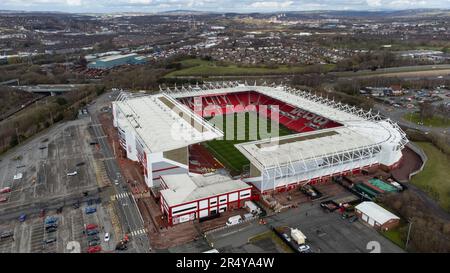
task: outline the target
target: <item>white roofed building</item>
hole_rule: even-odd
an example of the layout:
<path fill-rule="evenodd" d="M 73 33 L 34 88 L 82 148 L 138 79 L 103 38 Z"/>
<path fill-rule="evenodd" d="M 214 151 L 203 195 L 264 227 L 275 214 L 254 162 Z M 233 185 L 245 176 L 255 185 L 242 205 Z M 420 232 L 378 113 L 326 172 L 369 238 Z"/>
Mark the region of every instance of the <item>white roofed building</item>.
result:
<path fill-rule="evenodd" d="M 188 174 L 179 174 L 165 175 L 161 176 L 161 188 L 160 193 L 161 199 L 161 209 L 167 217 L 169 224 L 176 224 L 217 214 L 229 210 L 243 207 L 246 201 L 250 200 L 251 196 L 251 186 L 238 179 L 234 180 L 225 175 L 209 173 L 211 174 L 189 176 Z"/>
<path fill-rule="evenodd" d="M 400 218 L 382 207 L 373 202 L 367 201 L 361 203 L 355 207 L 355 211 L 359 218 L 363 221 L 371 226 L 384 231 L 394 228 L 399 225 Z"/>

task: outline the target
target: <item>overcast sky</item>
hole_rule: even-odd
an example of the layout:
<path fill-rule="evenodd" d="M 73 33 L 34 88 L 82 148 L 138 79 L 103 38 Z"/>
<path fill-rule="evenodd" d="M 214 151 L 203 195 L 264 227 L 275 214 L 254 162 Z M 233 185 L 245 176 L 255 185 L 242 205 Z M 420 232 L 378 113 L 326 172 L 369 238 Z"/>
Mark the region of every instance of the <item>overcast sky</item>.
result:
<path fill-rule="evenodd" d="M 134 11 L 145 12 L 154 12 L 183 9 L 205 11 L 214 11 L 223 12 L 227 11 L 236 12 L 259 12 L 282 11 L 319 10 L 370 10 L 393 9 L 437 8 L 450 8 L 450 0 L 266 0 L 161 0 L 0 0 L 0 10 L 54 11 L 77 12 L 130 12 Z"/>

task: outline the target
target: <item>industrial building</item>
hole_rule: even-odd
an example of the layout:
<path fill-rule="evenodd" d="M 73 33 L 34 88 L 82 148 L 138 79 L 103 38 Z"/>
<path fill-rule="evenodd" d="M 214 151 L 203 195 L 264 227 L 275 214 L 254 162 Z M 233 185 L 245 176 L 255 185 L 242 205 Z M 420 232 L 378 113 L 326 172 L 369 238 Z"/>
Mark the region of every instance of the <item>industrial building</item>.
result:
<path fill-rule="evenodd" d="M 269 111 L 277 111 L 277 122 L 284 125 L 295 133 L 285 136 L 258 140 L 233 145 L 249 160 L 249 172 L 238 179 L 232 179 L 219 184 L 241 185 L 245 184 L 260 194 L 288 190 L 301 186 L 330 180 L 333 176 L 343 176 L 375 166 L 382 166 L 392 169 L 398 166 L 402 158 L 402 149 L 408 141 L 404 132 L 395 123 L 376 114 L 284 86 L 258 86 L 232 82 L 220 84 L 209 83 L 201 86 L 192 86 L 163 90 L 158 95 L 134 95 L 123 93 L 113 104 L 114 127 L 117 127 L 121 146 L 127 153 L 128 158 L 141 163 L 146 183 L 155 196 L 160 192 L 161 200 L 161 209 L 168 217 L 171 224 L 193 218 L 203 217 L 208 212 L 204 206 L 192 205 L 186 213 L 175 214 L 170 209 L 185 203 L 196 202 L 200 199 L 214 198 L 227 192 L 242 190 L 233 188 L 217 192 L 207 190 L 198 198 L 186 198 L 187 192 L 180 197 L 172 192 L 175 186 L 178 193 L 195 191 L 200 182 L 196 183 L 197 176 L 190 172 L 190 145 L 222 138 L 225 134 L 203 117 L 224 113 L 226 108 L 235 111 L 251 111 L 261 105 L 277 105 Z"/>
<path fill-rule="evenodd" d="M 135 53 L 131 53 L 133 54 L 120 55 L 116 55 L 108 56 L 100 58 L 88 63 L 87 67 L 91 69 L 96 69 L 105 70 L 113 68 L 118 66 L 125 65 L 137 65 L 144 64 L 147 62 L 145 57 L 144 56 L 140 56 Z"/>
<path fill-rule="evenodd" d="M 161 209 L 168 218 L 168 223 L 172 225 L 221 213 L 226 211 L 243 207 L 246 201 L 250 200 L 251 196 L 251 186 L 238 179 L 232 179 L 228 176 L 220 174 L 210 174 L 189 176 L 188 174 L 173 174 L 171 175 L 165 175 L 161 176 L 161 188 L 160 193 L 161 197 L 160 201 Z"/>
<path fill-rule="evenodd" d="M 366 201 L 361 203 L 355 207 L 355 212 L 358 217 L 364 222 L 377 229 L 385 231 L 394 228 L 399 225 L 400 218 L 373 202 Z"/>

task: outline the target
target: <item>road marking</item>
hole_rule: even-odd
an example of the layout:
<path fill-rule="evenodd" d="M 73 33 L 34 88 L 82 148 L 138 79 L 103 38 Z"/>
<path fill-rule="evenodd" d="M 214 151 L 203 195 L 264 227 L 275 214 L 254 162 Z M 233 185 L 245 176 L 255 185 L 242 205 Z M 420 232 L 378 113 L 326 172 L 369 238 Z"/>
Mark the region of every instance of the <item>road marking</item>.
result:
<path fill-rule="evenodd" d="M 102 161 L 112 160 L 116 160 L 116 158 L 114 157 L 107 157 L 109 158 L 105 158 L 99 159 Z"/>
<path fill-rule="evenodd" d="M 112 201 L 120 199 L 125 198 L 131 195 L 131 192 L 123 192 L 125 193 L 121 193 L 111 196 L 111 199 Z"/>
<path fill-rule="evenodd" d="M 130 233 L 132 237 L 133 236 L 138 236 L 146 233 L 148 231 L 144 228 L 141 229 L 133 231 Z"/>

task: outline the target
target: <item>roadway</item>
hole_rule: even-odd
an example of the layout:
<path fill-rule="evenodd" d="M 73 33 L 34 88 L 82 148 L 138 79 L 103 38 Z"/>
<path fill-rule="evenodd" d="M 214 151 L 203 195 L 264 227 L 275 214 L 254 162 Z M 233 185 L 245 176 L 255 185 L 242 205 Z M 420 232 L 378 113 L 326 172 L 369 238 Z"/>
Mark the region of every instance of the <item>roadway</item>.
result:
<path fill-rule="evenodd" d="M 122 176 L 117 161 L 104 133 L 98 118 L 99 111 L 103 105 L 107 105 L 108 101 L 108 96 L 115 97 L 108 93 L 97 99 L 97 103 L 89 106 L 88 108 L 92 121 L 91 127 L 102 151 L 104 159 L 106 172 L 112 184 L 113 196 L 128 196 L 124 198 L 117 199 L 117 206 L 122 227 L 122 228 L 128 235 L 144 229 L 144 223 L 136 203 L 133 198 L 132 194 L 128 189 L 127 185 Z M 138 252 L 148 252 L 152 250 L 146 233 L 143 233 L 132 237 L 135 247 Z M 102 105 L 101 101 L 106 99 Z"/>

